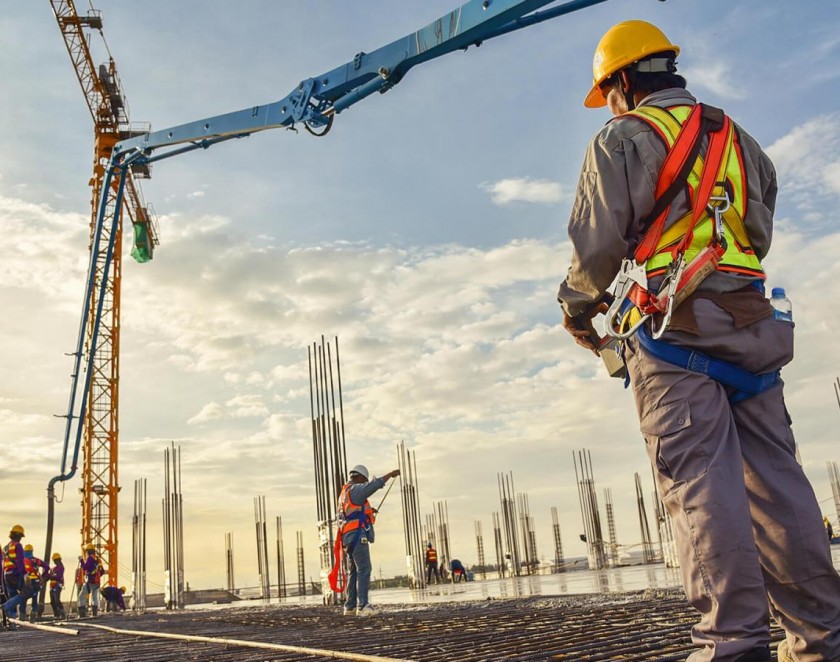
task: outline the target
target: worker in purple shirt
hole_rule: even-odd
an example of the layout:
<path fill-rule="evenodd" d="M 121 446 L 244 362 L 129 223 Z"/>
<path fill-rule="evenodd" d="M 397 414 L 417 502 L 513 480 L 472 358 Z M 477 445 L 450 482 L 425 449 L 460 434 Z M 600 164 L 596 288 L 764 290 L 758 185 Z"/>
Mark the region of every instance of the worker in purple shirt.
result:
<path fill-rule="evenodd" d="M 20 541 L 25 535 L 23 527 L 19 525 L 14 525 L 9 532 L 10 541 L 3 549 L 3 566 L 4 580 L 9 598 L 2 606 L 9 617 L 14 618 L 17 612 L 18 606 L 23 603 L 26 595 L 22 593 L 24 588 L 26 573 L 24 549 Z"/>
<path fill-rule="evenodd" d="M 124 611 L 126 609 L 123 597 L 123 595 L 127 589 L 123 586 L 118 588 L 110 585 L 102 589 L 101 592 L 102 597 L 106 600 L 106 611 L 115 611 L 119 610 Z"/>
<path fill-rule="evenodd" d="M 61 601 L 61 594 L 64 584 L 64 576 L 65 568 L 63 564 L 61 555 L 57 552 L 52 555 L 53 566 L 48 572 L 50 603 L 52 608 L 53 614 L 56 619 L 65 619 L 66 615 L 63 604 Z"/>
<path fill-rule="evenodd" d="M 79 592 L 78 602 L 79 610 L 79 616 L 82 618 L 87 616 L 87 601 L 89 595 L 92 616 L 97 616 L 99 605 L 99 598 L 101 578 L 103 571 L 102 567 L 98 558 L 93 544 L 89 543 L 85 546 L 86 557 L 83 560 L 80 556 L 80 564 L 84 577 L 84 582 Z"/>

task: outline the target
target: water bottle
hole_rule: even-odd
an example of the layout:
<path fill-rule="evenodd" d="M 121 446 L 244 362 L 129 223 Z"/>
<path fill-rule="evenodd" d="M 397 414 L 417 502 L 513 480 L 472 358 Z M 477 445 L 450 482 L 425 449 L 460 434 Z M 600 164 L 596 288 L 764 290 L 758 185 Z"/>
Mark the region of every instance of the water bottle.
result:
<path fill-rule="evenodd" d="M 792 323 L 793 321 L 791 301 L 787 297 L 784 288 L 777 287 L 772 289 L 770 302 L 774 309 L 774 318 L 781 321 Z"/>

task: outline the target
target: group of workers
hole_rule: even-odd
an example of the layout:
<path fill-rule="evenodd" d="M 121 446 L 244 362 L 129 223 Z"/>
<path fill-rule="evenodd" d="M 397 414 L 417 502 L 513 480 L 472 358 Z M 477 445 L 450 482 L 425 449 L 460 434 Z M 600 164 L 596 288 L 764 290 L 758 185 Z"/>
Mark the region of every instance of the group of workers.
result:
<path fill-rule="evenodd" d="M 51 555 L 52 565 L 35 556 L 33 545 L 21 543 L 26 534 L 23 526 L 16 524 L 9 531 L 9 541 L 0 551 L 3 571 L 0 580 L 0 600 L 3 618 L 36 621 L 40 615 L 39 604 L 40 594 L 45 583 L 49 590 L 49 600 L 55 619 L 65 619 L 67 615 L 61 596 L 65 580 L 65 567 L 60 553 L 56 552 Z M 101 579 L 105 573 L 93 544 L 87 544 L 85 548 L 85 557 L 79 557 L 76 581 L 79 590 L 78 603 L 79 617 L 86 617 L 89 605 L 93 616 L 98 616 Z M 101 590 L 102 597 L 107 601 L 108 609 L 125 609 L 124 599 L 125 587 L 108 586 Z M 27 617 L 27 605 L 30 609 Z"/>
<path fill-rule="evenodd" d="M 428 541 L 425 553 L 426 584 L 431 585 L 433 576 L 436 584 L 447 579 L 447 568 L 444 558 L 438 559 L 438 554 L 432 543 Z M 453 582 L 458 582 L 462 580 L 469 581 L 470 577 L 461 561 L 457 559 L 452 559 L 449 564 L 449 573 Z"/>

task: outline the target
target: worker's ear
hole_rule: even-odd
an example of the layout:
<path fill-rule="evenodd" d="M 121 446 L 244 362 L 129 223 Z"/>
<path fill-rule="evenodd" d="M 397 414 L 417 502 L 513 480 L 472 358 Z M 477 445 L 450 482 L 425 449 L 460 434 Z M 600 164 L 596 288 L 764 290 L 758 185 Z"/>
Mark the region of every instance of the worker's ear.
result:
<path fill-rule="evenodd" d="M 626 70 L 619 71 L 619 78 L 621 85 L 622 92 L 626 94 L 629 93 L 631 88 L 630 81 L 628 74 Z"/>

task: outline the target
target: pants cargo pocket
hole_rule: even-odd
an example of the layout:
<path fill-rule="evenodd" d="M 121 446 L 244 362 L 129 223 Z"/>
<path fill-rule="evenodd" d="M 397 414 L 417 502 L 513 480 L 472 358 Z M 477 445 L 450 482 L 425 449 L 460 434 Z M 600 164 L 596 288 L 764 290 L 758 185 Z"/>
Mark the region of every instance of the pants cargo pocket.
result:
<path fill-rule="evenodd" d="M 645 439 L 650 461 L 662 475 L 676 484 L 690 480 L 706 471 L 708 466 L 707 454 L 692 441 L 690 429 L 692 424 L 690 407 L 688 401 L 681 400 L 656 407 L 645 414 L 640 422 L 640 429 Z"/>

